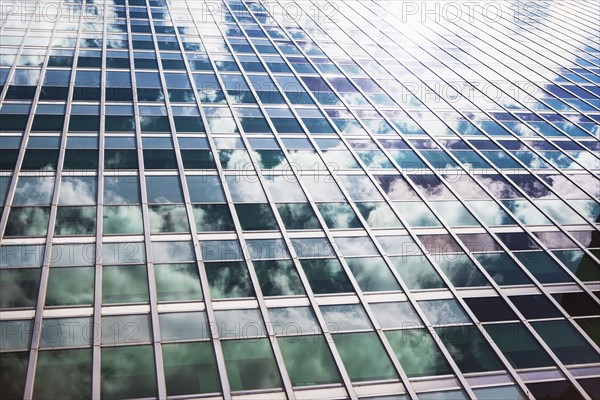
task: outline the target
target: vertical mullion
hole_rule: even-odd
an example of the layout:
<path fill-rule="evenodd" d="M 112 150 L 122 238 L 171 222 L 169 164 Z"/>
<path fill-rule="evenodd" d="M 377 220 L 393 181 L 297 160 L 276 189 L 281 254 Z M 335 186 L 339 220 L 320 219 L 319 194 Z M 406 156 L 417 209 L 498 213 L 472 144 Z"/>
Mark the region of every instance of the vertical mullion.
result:
<path fill-rule="evenodd" d="M 164 370 L 164 364 L 162 356 L 161 339 L 157 300 L 157 291 L 155 282 L 154 265 L 151 230 L 150 224 L 148 198 L 146 188 L 146 177 L 143 153 L 143 146 L 141 125 L 137 93 L 134 93 L 135 110 L 137 117 L 135 123 L 140 179 L 139 177 L 141 195 L 145 250 L 150 304 L 150 314 L 152 325 L 152 344 L 155 360 L 156 381 L 159 398 L 167 398 Z M 133 56 L 129 61 L 134 67 L 132 70 L 132 87 L 136 89 L 135 70 L 135 59 Z M 128 36 L 131 52 L 133 52 L 133 43 L 131 29 L 131 24 L 128 22 Z M 153 34 L 154 51 L 159 67 L 160 65 L 160 60 L 157 53 L 156 39 Z M 127 11 L 127 19 L 130 23 L 131 17 Z M 143 7 L 149 13 L 148 6 Z"/>
<path fill-rule="evenodd" d="M 65 117 L 61 134 L 59 154 L 58 158 L 51 204 L 49 216 L 48 229 L 46 236 L 45 247 L 35 313 L 35 317 L 31 341 L 31 347 L 24 393 L 24 399 L 28 399 L 32 398 L 34 389 L 34 382 L 41 337 L 43 317 L 51 260 L 51 255 L 53 244 L 52 239 L 54 235 L 58 205 L 60 186 L 67 141 L 67 135 L 70 117 L 70 110 L 74 89 L 74 85 L 69 88 L 69 93 L 67 99 Z M 79 24 L 77 35 L 72 71 L 76 71 L 77 61 L 77 56 L 79 52 L 79 46 L 81 38 L 83 14 L 79 15 Z M 39 99 L 39 95 L 43 81 L 41 81 L 38 85 L 34 99 Z M 49 48 L 43 66 L 47 66 L 49 52 Z"/>
<path fill-rule="evenodd" d="M 108 6 L 104 3 L 103 10 L 103 35 L 101 77 L 100 120 L 98 143 L 98 149 L 97 198 L 96 227 L 95 247 L 96 251 L 102 251 L 103 226 L 104 188 L 104 146 L 106 91 L 106 61 L 108 33 L 107 29 L 108 19 Z M 93 339 L 92 344 L 93 348 L 92 361 L 92 400 L 100 399 L 101 395 L 101 338 L 96 336 L 96 332 L 102 332 L 102 258 L 100 254 L 95 254 L 95 268 L 93 311 Z"/>

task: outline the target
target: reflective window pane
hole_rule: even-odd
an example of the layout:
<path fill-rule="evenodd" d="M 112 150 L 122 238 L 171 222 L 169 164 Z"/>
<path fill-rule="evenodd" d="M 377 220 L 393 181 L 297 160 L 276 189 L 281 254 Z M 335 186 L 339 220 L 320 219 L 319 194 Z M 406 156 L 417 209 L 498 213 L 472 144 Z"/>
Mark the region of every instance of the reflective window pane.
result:
<path fill-rule="evenodd" d="M 209 339 L 210 333 L 205 312 L 181 312 L 179 313 L 165 313 L 159 314 L 159 321 L 161 329 L 161 338 L 163 342 L 184 340 L 201 339 Z"/>
<path fill-rule="evenodd" d="M 254 291 L 245 263 L 241 262 L 225 262 L 215 263 L 211 262 L 205 264 L 206 271 L 211 291 L 211 296 L 215 298 L 254 297 Z"/>
<path fill-rule="evenodd" d="M 306 274 L 312 289 L 315 294 L 341 293 L 348 292 L 354 292 L 353 288 L 340 262 L 336 259 L 304 259 L 300 261 Z"/>
<path fill-rule="evenodd" d="M 211 342 L 195 342 L 193 343 L 183 343 L 163 344 L 162 349 L 164 361 L 165 375 L 168 395 L 172 396 L 219 392 L 220 390 L 219 377 L 213 348 Z"/>
<path fill-rule="evenodd" d="M 300 295 L 304 294 L 304 290 L 294 264 L 291 260 L 268 260 L 264 261 L 256 261 L 253 263 L 257 274 L 260 286 L 264 296 L 283 296 Z"/>
<path fill-rule="evenodd" d="M 409 377 L 452 374 L 452 370 L 437 346 L 436 342 L 428 332 L 424 329 L 409 329 L 411 330 L 393 331 L 386 332 L 386 336 L 390 342 L 396 356 Z"/>
<path fill-rule="evenodd" d="M 348 265 L 362 290 L 366 292 L 387 291 L 397 291 L 401 290 L 400 285 L 396 282 L 395 278 L 382 258 L 348 258 L 347 261 Z"/>
<path fill-rule="evenodd" d="M 576 364 L 595 363 L 599 362 L 600 357 L 596 351 L 592 350 L 591 346 L 571 324 L 566 320 L 558 320 L 556 321 L 548 321 L 532 322 L 531 324 L 536 331 L 552 350 L 561 361 L 566 364 Z"/>
<path fill-rule="evenodd" d="M 156 397 L 157 393 L 156 374 L 154 362 L 154 358 L 153 347 L 149 345 L 142 345 L 140 346 L 130 346 L 108 347 L 102 349 L 101 364 L 101 393 L 103 398 L 123 398 Z M 126 364 L 123 360 L 127 360 Z"/>
<path fill-rule="evenodd" d="M 457 364 L 461 371 L 465 373 L 503 370 L 504 368 L 498 357 L 494 352 L 481 333 L 472 325 L 467 326 L 445 327 L 436 328 L 436 331 L 439 336 L 441 341 Z"/>
<path fill-rule="evenodd" d="M 140 302 L 149 302 L 147 273 L 145 265 L 134 265 L 132 266 L 112 266 L 103 268 L 102 281 L 102 300 L 104 304 L 117 303 Z"/>
<path fill-rule="evenodd" d="M 157 290 L 158 301 L 162 302 L 177 301 L 196 301 L 202 299 L 202 292 L 197 264 L 156 264 L 154 268 Z"/>
<path fill-rule="evenodd" d="M 338 334 L 334 336 L 334 341 L 350 377 L 352 381 L 358 382 L 363 381 L 386 379 L 395 379 L 397 376 L 392 364 L 385 352 L 383 346 L 375 334 L 371 333 L 365 333 Z"/>
<path fill-rule="evenodd" d="M 273 388 L 281 387 L 282 383 L 268 339 L 253 339 L 251 340 L 236 340 L 224 341 L 222 345 L 228 376 L 232 390 L 247 390 Z"/>
<path fill-rule="evenodd" d="M 322 336 L 302 336 L 304 337 L 284 338 L 278 340 L 283 356 L 286 367 L 293 385 L 298 386 L 317 385 L 337 383 L 342 381 L 332 356 L 324 339 Z"/>
<path fill-rule="evenodd" d="M 50 398 L 61 398 L 66 399 L 85 398 L 91 396 L 92 366 L 92 353 L 91 349 L 72 349 L 68 350 L 40 351 L 38 358 L 38 362 L 36 370 L 34 392 L 33 397 L 37 399 Z"/>

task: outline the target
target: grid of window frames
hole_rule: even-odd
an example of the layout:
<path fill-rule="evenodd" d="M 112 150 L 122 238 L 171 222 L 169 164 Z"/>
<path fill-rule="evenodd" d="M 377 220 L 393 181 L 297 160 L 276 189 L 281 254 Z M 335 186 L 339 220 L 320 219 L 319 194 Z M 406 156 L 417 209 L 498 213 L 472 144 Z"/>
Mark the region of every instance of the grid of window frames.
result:
<path fill-rule="evenodd" d="M 0 24 L 0 204 L 0 389 L 3 398 L 147 398 L 186 397 L 220 399 L 533 399 L 537 398 L 598 399 L 600 372 L 600 177 L 600 42 L 597 30 L 598 3 L 581 1 L 497 2 L 441 2 L 269 0 L 46 0 L 3 3 Z"/>

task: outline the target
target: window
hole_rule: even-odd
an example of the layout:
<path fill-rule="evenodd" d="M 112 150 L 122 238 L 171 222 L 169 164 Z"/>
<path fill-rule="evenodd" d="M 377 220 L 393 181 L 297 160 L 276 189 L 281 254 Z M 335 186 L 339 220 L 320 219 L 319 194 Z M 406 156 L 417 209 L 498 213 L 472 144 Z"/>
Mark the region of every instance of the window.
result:
<path fill-rule="evenodd" d="M 92 364 L 92 353 L 91 349 L 70 349 L 67 350 L 40 351 L 37 364 L 33 397 L 36 398 L 41 398 L 49 396 L 55 398 L 82 398 L 91 396 Z"/>
<path fill-rule="evenodd" d="M 205 266 L 211 292 L 212 298 L 254 297 L 254 292 L 245 263 L 241 262 L 206 262 Z"/>
<path fill-rule="evenodd" d="M 406 374 L 411 377 L 442 375 L 452 374 L 452 370 L 438 346 L 435 340 L 427 330 L 423 329 L 408 329 L 410 330 L 392 331 L 387 331 L 386 336 Z"/>
<path fill-rule="evenodd" d="M 108 347 L 102 349 L 101 362 L 101 392 L 103 397 L 112 398 L 157 397 L 156 373 L 155 369 L 153 347 L 150 345 L 141 345 L 139 346 L 130 346 Z M 127 364 L 121 361 L 127 359 Z"/>
<path fill-rule="evenodd" d="M 219 377 L 212 343 L 208 342 L 193 342 L 191 343 L 182 343 L 162 344 L 162 348 L 164 363 L 167 392 L 170 396 L 220 392 Z"/>
<path fill-rule="evenodd" d="M 503 370 L 504 368 L 498 357 L 494 352 L 481 333 L 471 324 L 466 326 L 444 327 L 436 328 L 436 331 L 444 345 L 463 373 L 480 372 Z"/>
<path fill-rule="evenodd" d="M 254 261 L 253 264 L 257 274 L 261 290 L 264 296 L 283 296 L 304 295 L 304 290 L 294 264 L 291 260 L 265 260 L 263 261 Z"/>
<path fill-rule="evenodd" d="M 222 342 L 223 351 L 227 372 L 232 390 L 236 391 L 241 390 L 248 390 L 274 388 L 281 387 L 282 384 L 274 357 L 268 339 L 251 339 L 247 340 L 231 340 Z"/>
<path fill-rule="evenodd" d="M 353 288 L 348 278 L 341 265 L 337 259 L 301 259 L 301 265 L 305 272 L 313 292 L 316 294 L 343 293 L 354 292 Z"/>
<path fill-rule="evenodd" d="M 400 291 L 401 289 L 395 278 L 382 258 L 378 257 L 372 257 L 368 258 L 347 258 L 346 260 L 351 271 L 358 283 L 361 289 L 365 292 L 388 291 Z"/>
<path fill-rule="evenodd" d="M 326 342 L 322 336 L 302 336 L 291 338 L 282 338 L 278 340 L 283 356 L 285 365 L 292 381 L 292 385 L 297 386 L 332 384 L 341 382 L 341 378 Z"/>
<path fill-rule="evenodd" d="M 398 379 L 392 364 L 384 350 L 383 346 L 374 332 L 366 332 L 364 333 L 337 334 L 333 337 L 336 346 L 352 381 L 357 382 L 373 380 L 394 379 Z"/>
<path fill-rule="evenodd" d="M 102 304 L 123 303 L 127 303 L 132 302 L 136 303 L 149 301 L 147 272 L 145 265 L 129 265 L 125 266 L 104 266 L 102 277 Z"/>
<path fill-rule="evenodd" d="M 514 368 L 532 368 L 554 366 L 553 361 L 537 341 L 535 337 L 520 323 L 512 323 L 508 324 L 491 324 L 484 326 L 493 341 L 500 349 Z"/>

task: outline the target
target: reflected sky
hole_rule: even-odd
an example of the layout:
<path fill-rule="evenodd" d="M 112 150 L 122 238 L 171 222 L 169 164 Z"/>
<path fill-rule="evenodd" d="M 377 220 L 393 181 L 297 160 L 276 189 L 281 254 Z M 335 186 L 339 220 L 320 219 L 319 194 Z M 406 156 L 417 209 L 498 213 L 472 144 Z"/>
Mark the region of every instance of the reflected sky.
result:
<path fill-rule="evenodd" d="M 453 373 L 427 330 L 389 331 L 420 323 L 423 314 L 432 324 L 471 324 L 466 313 L 446 289 L 446 281 L 463 291 L 490 286 L 481 266 L 499 286 L 520 285 L 518 293 L 527 294 L 533 281 L 525 274 L 528 270 L 542 286 L 598 281 L 597 245 L 592 233 L 600 215 L 598 53 L 590 14 L 577 17 L 562 2 L 536 3 L 539 13 L 521 16 L 521 4 L 506 3 L 497 6 L 509 13 L 491 22 L 480 12 L 469 22 L 407 12 L 406 2 L 338 2 L 333 16 L 315 14 L 313 2 L 294 2 L 306 14 L 297 18 L 271 14 L 273 4 L 264 2 L 223 2 L 231 10 L 218 17 L 205 15 L 204 2 L 109 1 L 72 6 L 76 18 L 21 20 L 29 15 L 8 12 L 1 29 L 0 82 L 4 87 L 2 144 L 9 143 L 1 163 L 3 177 L 15 177 L 10 191 L 7 178 L 0 197 L 9 201 L 2 215 L 5 242 L 0 250 L 0 308 L 24 308 L 13 315 L 31 315 L 36 306 L 73 308 L 64 315 L 87 315 L 55 321 L 44 313 L 41 330 L 47 333 L 52 324 L 89 321 L 86 311 L 99 296 L 103 305 L 146 308 L 155 291 L 160 303 L 159 326 L 150 326 L 150 315 L 103 315 L 104 343 L 99 358 L 101 395 L 106 398 L 146 398 L 166 395 L 158 392 L 154 353 L 163 345 L 112 346 L 107 329 L 113 322 L 137 321 L 144 343 L 160 330 L 163 341 L 196 341 L 185 345 L 164 344 L 165 377 L 168 396 L 195 395 L 220 390 L 218 372 L 228 375 L 232 390 L 283 389 L 272 345 L 282 358 L 293 385 L 340 384 L 340 377 L 329 346 L 336 348 L 352 382 L 398 379 L 378 334 L 386 335 L 401 365 L 410 377 Z M 89 398 L 92 360 L 89 349 L 46 351 L 69 344 L 41 342 L 33 396 Z M 476 329 L 475 334 L 463 326 L 439 329 L 443 342 L 464 373 L 504 370 Z M 80 148 L 76 144 L 97 136 L 82 115 L 92 110 L 105 119 L 107 151 L 100 158 L 110 170 L 69 173 L 75 159 L 66 163 L 58 157 L 59 139 L 68 133 L 68 160 Z M 41 258 L 45 235 L 56 236 L 53 254 L 68 242 L 93 244 L 96 226 L 105 237 L 101 260 L 85 259 L 79 247 L 73 257 L 60 256 L 50 262 L 48 281 L 40 288 L 41 262 L 19 259 L 10 245 L 24 241 L 38 245 L 28 255 Z M 597 361 L 572 331 L 571 320 L 535 325 L 560 358 L 571 362 Z M 209 337 L 199 333 L 205 317 L 202 298 L 215 299 L 217 322 L 222 323 L 216 354 L 224 357 L 226 370 L 217 371 Z M 336 328 L 332 344 L 316 330 L 286 343 L 289 336 L 299 336 L 280 327 L 292 321 L 304 331 L 316 323 L 311 304 Z M 495 244 L 492 253 L 475 253 L 479 266 L 440 227 L 460 228 L 455 231 L 470 251 L 490 251 L 478 245 L 489 241 L 489 226 L 518 260 Z M 18 387 L 30 354 L 7 353 L 8 381 Z M 268 340 L 254 288 L 267 297 L 271 319 L 280 324 Z M 242 251 L 241 243 L 282 246 L 289 239 L 299 258 L 266 250 Z M 257 324 L 259 341 L 234 341 L 236 324 Z M 135 135 L 142 134 L 144 162 L 128 177 L 113 176 L 118 167 L 137 168 Z M 481 398 L 522 396 L 509 384 L 500 389 L 475 388 Z M 396 277 L 417 294 L 419 314 L 407 302 Z M 439 389 L 421 397 L 464 398 L 464 393 Z M 195 217 L 201 248 L 194 248 L 188 221 Z M 74 116 L 61 134 L 66 101 Z M 375 333 L 366 300 L 384 331 Z M 372 242 L 374 231 L 388 256 L 384 259 Z M 210 159 L 210 168 L 188 168 Z M 65 10 L 48 7 L 45 18 Z M 356 288 L 369 294 L 356 303 Z M 152 234 L 152 242 L 131 242 Z M 575 241 L 561 233 L 564 224 Z M 409 237 L 421 238 L 422 250 Z M 433 264 L 419 254 L 430 252 Z M 90 343 L 76 338 L 77 347 Z M 598 10 L 586 3 L 581 10 Z"/>

